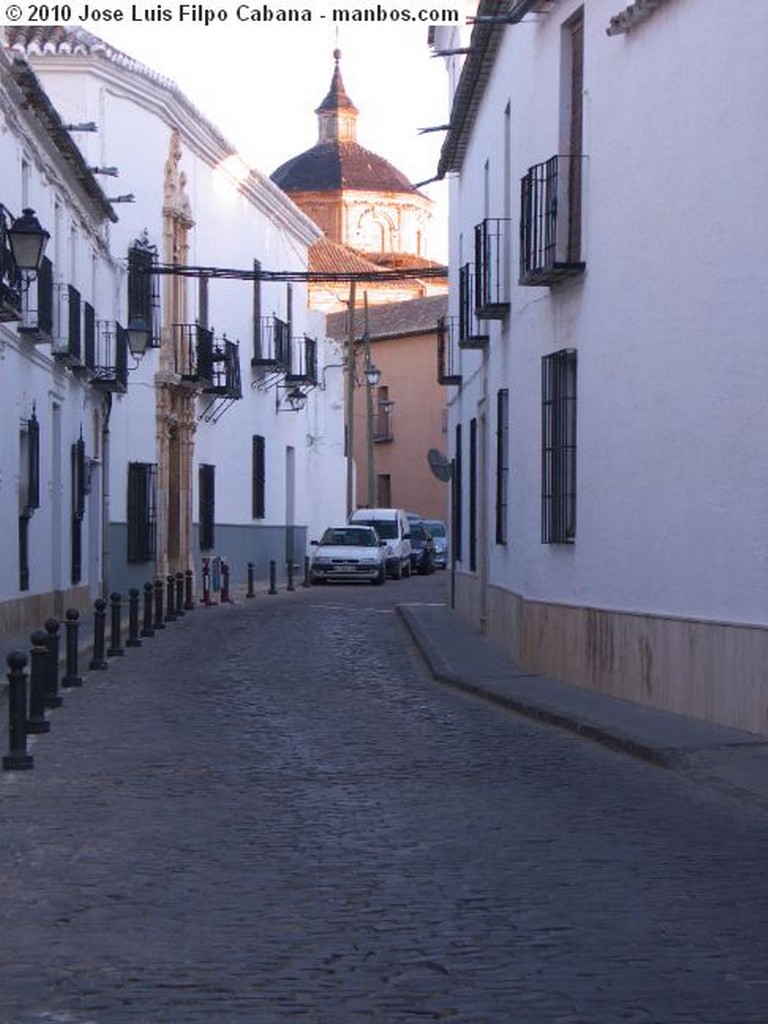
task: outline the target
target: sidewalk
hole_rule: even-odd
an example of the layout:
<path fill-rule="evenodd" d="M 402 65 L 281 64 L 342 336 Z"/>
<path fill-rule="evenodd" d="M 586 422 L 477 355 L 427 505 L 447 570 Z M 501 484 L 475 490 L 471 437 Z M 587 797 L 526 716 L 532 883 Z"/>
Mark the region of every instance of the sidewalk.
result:
<path fill-rule="evenodd" d="M 565 729 L 612 748 L 643 759 L 768 811 L 768 737 L 708 723 L 633 703 L 523 671 L 446 605 L 398 604 L 397 609 L 435 679 L 505 707 L 517 713 Z"/>

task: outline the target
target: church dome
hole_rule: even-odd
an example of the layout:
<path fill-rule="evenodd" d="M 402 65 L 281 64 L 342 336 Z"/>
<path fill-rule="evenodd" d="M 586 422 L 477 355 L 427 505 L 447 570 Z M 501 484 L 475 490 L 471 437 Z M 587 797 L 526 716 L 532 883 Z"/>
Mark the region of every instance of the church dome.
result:
<path fill-rule="evenodd" d="M 388 161 L 353 141 L 321 142 L 281 165 L 271 176 L 273 182 L 286 192 L 322 192 L 348 189 L 362 191 L 385 192 L 405 192 L 412 193 L 416 191 L 403 173 L 398 170 Z"/>
<path fill-rule="evenodd" d="M 341 53 L 337 48 L 334 52 L 335 67 L 329 91 L 315 112 L 318 117 L 318 141 L 313 147 L 285 162 L 272 173 L 271 180 L 287 193 L 304 192 L 328 192 L 346 190 L 413 194 L 417 192 L 406 176 L 386 160 L 356 142 L 356 123 L 358 111 L 346 92 L 339 67 Z"/>

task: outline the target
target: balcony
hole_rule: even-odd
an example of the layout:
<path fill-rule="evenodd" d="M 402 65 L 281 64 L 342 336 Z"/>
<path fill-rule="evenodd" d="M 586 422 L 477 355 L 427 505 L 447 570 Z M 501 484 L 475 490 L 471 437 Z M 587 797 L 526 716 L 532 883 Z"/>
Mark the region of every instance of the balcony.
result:
<path fill-rule="evenodd" d="M 467 263 L 459 269 L 459 307 L 458 346 L 462 349 L 483 349 L 490 339 L 486 329 L 480 325 L 475 309 L 475 301 L 474 272 L 471 264 Z"/>
<path fill-rule="evenodd" d="M 79 291 L 70 284 L 57 284 L 54 288 L 54 303 L 56 311 L 52 340 L 52 352 L 55 357 L 69 367 L 79 367 L 83 365 L 82 339 L 82 303 Z"/>
<path fill-rule="evenodd" d="M 581 259 L 581 212 L 583 155 L 573 156 L 555 156 L 543 163 L 531 167 L 521 182 L 520 252 L 519 284 L 529 286 L 549 286 L 583 274 L 587 264 Z"/>
<path fill-rule="evenodd" d="M 503 319 L 509 312 L 508 264 L 509 256 L 509 220 L 499 218 L 487 218 L 475 227 L 475 313 L 481 319 Z"/>
<path fill-rule="evenodd" d="M 84 372 L 89 382 L 95 387 L 105 391 L 122 394 L 126 393 L 128 384 L 128 372 L 127 357 L 128 351 L 127 332 L 118 322 L 110 320 L 96 321 L 93 308 L 86 303 L 84 320 L 85 332 L 85 345 Z"/>
<path fill-rule="evenodd" d="M 193 390 L 205 390 L 213 386 L 214 376 L 214 353 L 213 332 L 199 324 L 173 324 L 172 331 L 174 362 L 174 370 L 183 383 L 190 385 Z"/>
<path fill-rule="evenodd" d="M 286 384 L 305 385 L 317 385 L 317 340 L 306 336 L 292 339 L 292 353 L 285 379 Z"/>
<path fill-rule="evenodd" d="M 260 317 L 256 349 L 256 353 L 252 361 L 253 366 L 274 370 L 289 372 L 291 367 L 291 350 L 290 327 L 288 323 L 275 316 Z"/>
<path fill-rule="evenodd" d="M 25 293 L 21 321 L 17 329 L 22 336 L 35 343 L 51 343 L 53 335 L 54 313 L 54 299 L 53 268 L 50 259 L 43 257 L 40 268 L 36 278 Z"/>
<path fill-rule="evenodd" d="M 214 395 L 230 399 L 242 399 L 242 391 L 239 355 L 239 345 L 224 338 L 219 342 L 214 341 L 212 355 L 212 377 L 210 385 L 204 385 L 202 389 L 203 393 Z"/>
<path fill-rule="evenodd" d="M 12 256 L 10 245 L 6 232 L 6 223 L 4 217 L 0 217 L 0 322 L 15 321 L 21 319 L 22 303 L 22 281 L 21 274 Z"/>
<path fill-rule="evenodd" d="M 458 325 L 455 317 L 443 317 L 437 321 L 437 380 L 440 385 L 447 386 L 459 386 L 462 382 L 462 377 L 458 370 L 458 345 L 457 341 Z"/>

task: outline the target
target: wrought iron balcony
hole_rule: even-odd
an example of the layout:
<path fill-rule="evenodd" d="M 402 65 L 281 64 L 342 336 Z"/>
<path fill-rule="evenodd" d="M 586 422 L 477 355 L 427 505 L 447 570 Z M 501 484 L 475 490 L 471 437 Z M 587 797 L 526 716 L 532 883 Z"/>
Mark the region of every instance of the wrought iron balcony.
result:
<path fill-rule="evenodd" d="M 292 339 L 292 356 L 290 362 L 290 368 L 286 375 L 285 380 L 286 384 L 300 384 L 317 385 L 317 343 L 316 339 L 306 336 Z"/>
<path fill-rule="evenodd" d="M 128 366 L 127 361 L 128 349 L 127 332 L 117 321 L 109 320 L 96 321 L 93 308 L 86 303 L 84 321 L 85 331 L 84 360 L 85 374 L 92 385 L 104 391 L 119 393 L 126 393 L 128 384 Z"/>
<path fill-rule="evenodd" d="M 173 324 L 173 335 L 174 369 L 183 382 L 203 390 L 213 386 L 214 370 L 213 357 L 214 353 L 213 332 L 199 324 Z"/>
<path fill-rule="evenodd" d="M 458 355 L 457 340 L 458 326 L 456 317 L 443 317 L 437 321 L 437 380 L 440 385 L 449 386 L 456 386 L 462 384 L 462 377 L 458 370 Z"/>
<path fill-rule="evenodd" d="M 49 258 L 43 257 L 37 277 L 31 284 L 24 296 L 22 317 L 17 332 L 35 343 L 52 343 L 54 316 L 54 300 L 53 267 Z"/>
<path fill-rule="evenodd" d="M 54 288 L 54 304 L 56 308 L 52 342 L 52 351 L 55 357 L 70 367 L 83 366 L 82 335 L 82 305 L 80 293 L 74 286 L 67 284 L 56 284 Z"/>
<path fill-rule="evenodd" d="M 21 274 L 13 258 L 7 232 L 8 225 L 4 214 L 0 219 L 0 321 L 8 322 L 21 319 L 22 307 L 22 279 Z"/>
<path fill-rule="evenodd" d="M 252 365 L 269 369 L 290 372 L 291 368 L 291 350 L 290 327 L 288 323 L 273 315 L 260 318 L 256 353 L 252 361 Z"/>
<path fill-rule="evenodd" d="M 467 263 L 459 269 L 459 309 L 458 342 L 459 348 L 468 349 L 482 348 L 488 343 L 489 337 L 486 329 L 480 325 L 475 309 L 475 303 L 474 272 L 471 264 Z"/>
<path fill-rule="evenodd" d="M 475 227 L 475 312 L 480 319 L 503 319 L 509 311 L 509 285 L 508 281 L 509 241 L 509 220 L 501 218 L 487 218 Z"/>
<path fill-rule="evenodd" d="M 581 209 L 583 156 L 555 156 L 545 162 L 531 167 L 521 182 L 520 251 L 519 283 L 523 285 L 548 286 L 583 273 L 587 264 L 581 259 Z"/>
<path fill-rule="evenodd" d="M 239 344 L 223 338 L 219 341 L 214 341 L 212 355 L 212 378 L 211 383 L 203 386 L 203 392 L 231 399 L 242 399 L 242 390 L 239 355 Z"/>

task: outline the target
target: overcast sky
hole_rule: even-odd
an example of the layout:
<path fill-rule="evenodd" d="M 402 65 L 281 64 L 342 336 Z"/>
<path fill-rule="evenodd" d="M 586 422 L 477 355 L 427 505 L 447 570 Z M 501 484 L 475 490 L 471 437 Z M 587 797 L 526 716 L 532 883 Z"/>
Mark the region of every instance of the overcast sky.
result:
<path fill-rule="evenodd" d="M 110 28 L 88 25 L 90 30 L 133 57 L 176 82 L 191 100 L 239 150 L 246 162 L 268 175 L 287 159 L 314 145 L 318 136 L 315 109 L 326 95 L 334 69 L 333 50 L 337 44 L 342 52 L 341 69 L 348 94 L 359 110 L 358 142 L 394 163 L 414 184 L 434 176 L 444 132 L 418 135 L 419 128 L 443 124 L 447 119 L 447 78 L 442 60 L 430 57 L 426 25 L 365 25 L 340 27 L 338 38 L 333 27 L 291 24 L 285 25 L 235 23 L 230 18 L 224 25 L 126 24 Z M 436 202 L 436 221 L 429 256 L 446 259 L 446 183 L 423 188 Z"/>

